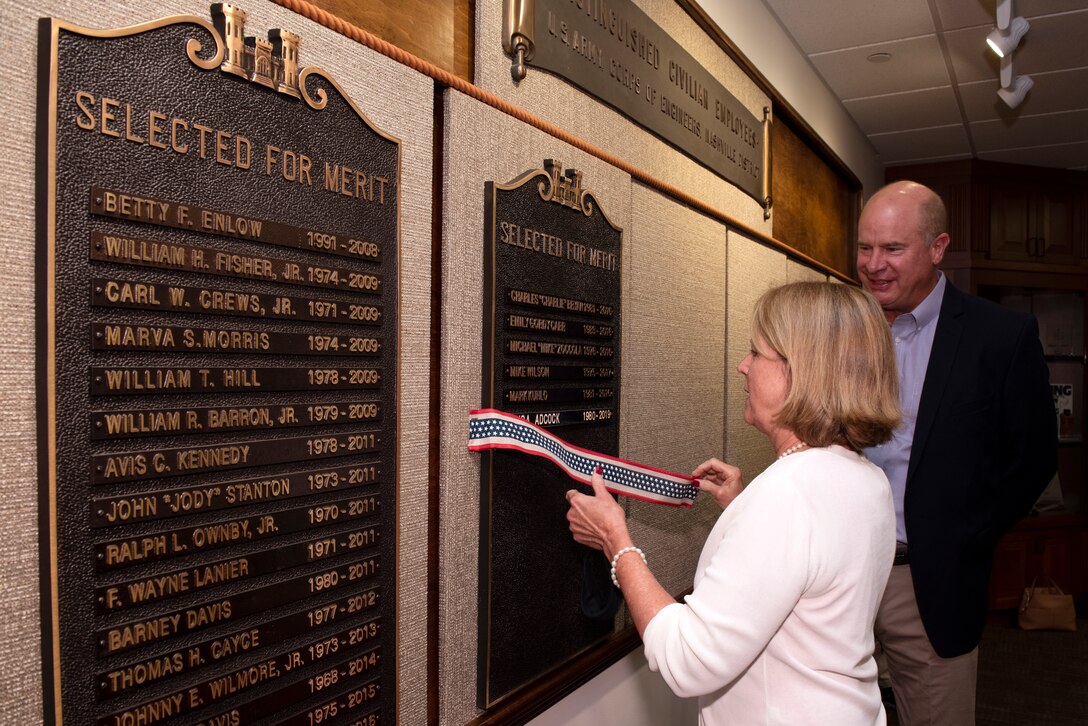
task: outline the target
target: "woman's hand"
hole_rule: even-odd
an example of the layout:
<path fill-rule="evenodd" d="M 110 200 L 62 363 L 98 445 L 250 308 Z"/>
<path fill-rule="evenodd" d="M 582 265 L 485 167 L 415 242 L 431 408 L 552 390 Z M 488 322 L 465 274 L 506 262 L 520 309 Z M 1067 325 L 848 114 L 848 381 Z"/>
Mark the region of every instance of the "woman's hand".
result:
<path fill-rule="evenodd" d="M 744 486 L 740 470 L 736 467 L 713 458 L 701 464 L 691 475 L 700 480 L 699 488 L 713 496 L 723 510 L 743 491 Z"/>
<path fill-rule="evenodd" d="M 573 489 L 567 491 L 566 498 L 570 506 L 567 515 L 569 526 L 575 540 L 584 545 L 603 551 L 610 560 L 616 551 L 631 544 L 623 509 L 613 498 L 606 488 L 599 469 L 593 473 L 591 485 L 594 492 L 592 496 L 582 494 Z"/>

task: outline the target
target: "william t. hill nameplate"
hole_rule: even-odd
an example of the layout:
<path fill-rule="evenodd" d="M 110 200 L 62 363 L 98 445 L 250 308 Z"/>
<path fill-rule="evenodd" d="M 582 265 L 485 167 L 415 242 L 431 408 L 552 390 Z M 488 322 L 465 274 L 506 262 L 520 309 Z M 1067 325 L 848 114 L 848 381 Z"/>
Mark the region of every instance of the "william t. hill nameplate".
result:
<path fill-rule="evenodd" d="M 247 14 L 238 7 L 216 4 L 210 20 L 184 15 L 119 30 L 89 30 L 50 18 L 41 22 L 39 360 L 47 719 L 56 722 L 119 726 L 159 724 L 394 724 L 398 266 L 399 254 L 399 142 L 373 126 L 332 77 L 299 63 L 303 39 L 284 29 L 246 37 Z"/>
<path fill-rule="evenodd" d="M 617 456 L 619 432 L 621 230 L 609 221 L 594 196 L 583 188 L 583 174 L 546 159 L 544 169 L 527 172 L 509 184 L 486 184 L 483 405 L 516 414 L 577 446 Z M 575 543 L 567 527 L 565 492 L 576 484 L 550 462 L 524 454 L 496 450 L 482 454 L 479 703 L 485 708 L 611 634 L 620 598 L 611 585 L 608 564 L 598 553 Z"/>

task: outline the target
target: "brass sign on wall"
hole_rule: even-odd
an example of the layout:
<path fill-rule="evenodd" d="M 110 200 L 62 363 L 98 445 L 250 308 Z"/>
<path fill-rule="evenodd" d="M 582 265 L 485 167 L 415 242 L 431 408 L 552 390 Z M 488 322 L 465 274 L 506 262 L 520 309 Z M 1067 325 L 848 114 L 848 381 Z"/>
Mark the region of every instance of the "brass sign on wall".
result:
<path fill-rule="evenodd" d="M 586 187 L 581 172 L 563 169 L 559 161 L 545 160 L 545 168 L 527 172 L 508 184 L 487 183 L 485 197 L 485 240 L 483 406 L 515 414 L 577 446 L 616 456 L 619 444 L 621 230 L 613 225 Z M 575 484 L 558 468 L 536 457 L 508 451 L 488 451 L 482 457 L 479 704 L 485 708 L 554 669 L 612 633 L 621 596 L 612 589 L 608 564 L 598 553 L 574 542 L 567 527 L 565 492 Z"/>
<path fill-rule="evenodd" d="M 771 205 L 769 179 L 769 110 L 761 120 L 751 113 L 708 71 L 630 0 L 504 0 L 503 49 L 513 57 L 512 73 L 516 81 L 525 77 L 527 65 L 553 72 L 620 111 L 756 199 L 768 210 Z"/>
<path fill-rule="evenodd" d="M 42 20 L 39 337 L 44 573 L 47 715 L 51 721 L 109 726 L 167 723 L 250 724 L 395 723 L 395 611 L 399 142 L 375 128 L 323 70 L 299 67 L 300 36 L 274 29 L 266 39 L 246 36 L 246 12 L 217 3 L 212 21 L 185 15 L 113 31 L 89 30 L 51 19 Z"/>

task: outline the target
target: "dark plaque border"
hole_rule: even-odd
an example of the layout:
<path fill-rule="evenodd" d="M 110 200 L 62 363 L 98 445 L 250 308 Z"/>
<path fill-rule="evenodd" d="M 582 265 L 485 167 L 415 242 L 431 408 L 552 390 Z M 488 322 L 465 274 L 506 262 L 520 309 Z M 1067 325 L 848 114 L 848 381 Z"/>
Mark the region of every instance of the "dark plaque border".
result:
<path fill-rule="evenodd" d="M 582 448 L 618 456 L 621 317 L 621 230 L 609 220 L 591 193 L 582 189 L 582 174 L 549 159 L 543 169 L 528 171 L 508 184 L 485 183 L 483 405 L 519 415 Z M 565 492 L 576 484 L 548 461 L 508 450 L 483 453 L 481 465 L 481 502 L 478 703 L 483 709 L 542 679 L 576 657 L 600 646 L 615 631 L 614 618 L 620 599 L 610 583 L 607 563 L 595 552 L 574 542 L 567 527 Z"/>
<path fill-rule="evenodd" d="M 233 6 L 215 5 L 213 23 L 195 16 L 175 16 L 116 30 L 86 29 L 50 17 L 40 20 L 38 191 L 38 378 L 44 703 L 47 723 L 292 724 L 358 722 L 371 726 L 396 722 L 396 559 L 400 247 L 400 141 L 376 128 L 333 79 L 316 67 L 297 67 L 299 38 L 285 29 L 243 40 L 246 13 Z"/>

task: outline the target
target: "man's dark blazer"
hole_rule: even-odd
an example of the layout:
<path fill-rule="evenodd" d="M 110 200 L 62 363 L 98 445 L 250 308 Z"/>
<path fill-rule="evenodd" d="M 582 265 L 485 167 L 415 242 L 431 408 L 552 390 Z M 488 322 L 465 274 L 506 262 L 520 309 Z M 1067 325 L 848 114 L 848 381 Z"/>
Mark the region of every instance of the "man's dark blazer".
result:
<path fill-rule="evenodd" d="M 960 292 L 948 282 L 946 286 L 921 396 L 907 475 L 904 510 L 912 577 L 923 624 L 935 651 L 944 658 L 967 653 L 979 644 L 986 614 L 989 578 L 996 544 L 1007 531 L 1028 512 L 1057 469 L 1057 431 L 1052 395 L 1035 317 Z"/>

